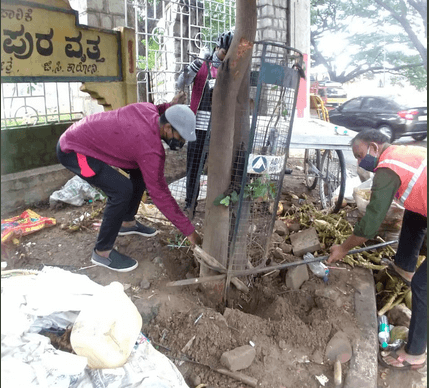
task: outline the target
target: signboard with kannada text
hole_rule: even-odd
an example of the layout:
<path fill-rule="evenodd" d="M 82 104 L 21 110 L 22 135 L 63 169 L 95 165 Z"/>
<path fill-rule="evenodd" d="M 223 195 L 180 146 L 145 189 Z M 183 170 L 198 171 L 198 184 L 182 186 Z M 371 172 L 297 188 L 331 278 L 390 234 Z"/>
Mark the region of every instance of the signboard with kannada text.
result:
<path fill-rule="evenodd" d="M 78 81 L 82 82 L 117 81 L 122 81 L 121 49 L 120 32 L 87 27 L 78 24 L 78 13 L 72 9 L 62 8 L 39 2 L 29 2 L 16 0 L 12 2 L 6 1 L 1 1 L 1 72 L 2 82 L 55 82 L 62 81 L 67 82 Z"/>

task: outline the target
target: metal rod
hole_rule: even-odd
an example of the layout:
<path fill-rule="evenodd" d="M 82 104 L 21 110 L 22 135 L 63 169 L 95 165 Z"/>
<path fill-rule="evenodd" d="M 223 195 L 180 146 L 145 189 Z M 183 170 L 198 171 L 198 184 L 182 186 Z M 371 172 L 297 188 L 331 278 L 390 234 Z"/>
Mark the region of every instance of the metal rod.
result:
<path fill-rule="evenodd" d="M 315 262 L 319 262 L 327 259 L 330 255 L 301 260 L 303 261 L 297 262 L 291 262 L 274 266 L 265 267 L 261 268 L 254 268 L 246 270 L 236 271 L 232 271 L 229 273 L 231 277 L 245 276 L 249 275 L 253 275 L 259 273 L 267 272 L 286 268 L 310 263 Z M 212 276 L 189 279 L 180 280 L 167 283 L 166 286 L 172 287 L 177 286 L 185 286 L 195 284 L 199 284 L 207 282 L 224 280 L 228 274 L 223 274 L 221 275 L 216 275 Z M 381 248 L 398 242 L 398 240 L 393 240 L 395 241 L 391 241 L 349 251 L 348 254 L 353 254 L 375 249 Z"/>
<path fill-rule="evenodd" d="M 232 276 L 243 276 L 252 275 L 265 272 L 297 266 L 314 262 L 319 262 L 328 259 L 329 255 L 321 256 L 303 260 L 298 262 L 291 262 L 274 266 L 244 270 L 233 271 L 229 273 Z M 351 250 L 346 254 L 352 254 L 359 253 L 365 251 L 376 249 L 393 244 L 398 242 L 398 240 L 393 240 L 395 241 L 391 241 L 374 245 L 367 247 Z"/>

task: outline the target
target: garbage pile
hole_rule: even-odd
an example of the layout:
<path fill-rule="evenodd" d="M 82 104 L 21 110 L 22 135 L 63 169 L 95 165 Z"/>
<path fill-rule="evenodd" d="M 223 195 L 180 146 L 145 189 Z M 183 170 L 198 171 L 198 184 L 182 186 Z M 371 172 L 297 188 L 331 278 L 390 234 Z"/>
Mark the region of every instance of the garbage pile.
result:
<path fill-rule="evenodd" d="M 44 267 L 43 271 L 16 270 L 2 271 L 1 316 L 2 353 L 1 362 L 2 384 L 9 387 L 68 387 L 91 388 L 95 386 L 107 386 L 115 388 L 131 387 L 187 388 L 188 386 L 174 364 L 152 346 L 148 339 L 141 334 L 141 317 L 133 303 L 124 293 L 119 283 L 104 287 L 90 280 L 86 275 L 76 274 L 54 267 Z M 73 353 L 55 348 L 51 338 L 64 336 L 68 330 Z"/>

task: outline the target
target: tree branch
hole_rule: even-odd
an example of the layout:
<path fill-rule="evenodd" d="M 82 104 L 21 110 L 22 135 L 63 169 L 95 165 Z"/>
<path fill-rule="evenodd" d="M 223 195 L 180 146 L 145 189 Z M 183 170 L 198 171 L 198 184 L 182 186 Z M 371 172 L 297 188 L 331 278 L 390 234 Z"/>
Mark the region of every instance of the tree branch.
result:
<path fill-rule="evenodd" d="M 388 11 L 394 19 L 398 21 L 409 37 L 415 48 L 416 48 L 423 60 L 424 66 L 427 71 L 427 50 L 420 41 L 417 36 L 414 32 L 405 15 L 400 14 L 395 11 L 391 6 L 384 1 L 380 0 L 374 0 L 378 5 Z"/>
<path fill-rule="evenodd" d="M 407 69 L 416 68 L 423 65 L 423 62 L 418 64 L 413 64 L 397 66 L 392 68 L 386 68 L 382 66 L 376 66 L 365 69 L 361 69 L 359 70 L 355 69 L 351 72 L 343 77 L 342 78 L 338 77 L 334 80 L 338 82 L 344 83 L 354 79 L 366 73 L 380 74 L 385 71 L 393 74 L 397 74 L 400 70 Z"/>

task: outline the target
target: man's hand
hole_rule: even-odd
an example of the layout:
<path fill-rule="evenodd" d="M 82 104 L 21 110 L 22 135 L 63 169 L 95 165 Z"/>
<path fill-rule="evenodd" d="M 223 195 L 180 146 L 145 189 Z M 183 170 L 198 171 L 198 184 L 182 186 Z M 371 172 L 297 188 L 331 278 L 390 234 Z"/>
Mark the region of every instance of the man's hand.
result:
<path fill-rule="evenodd" d="M 188 236 L 187 237 L 190 242 L 192 246 L 199 245 L 203 244 L 202 243 L 202 239 L 199 234 L 195 231 L 190 235 Z"/>
<path fill-rule="evenodd" d="M 187 96 L 185 92 L 181 91 L 176 95 L 175 95 L 170 103 L 170 105 L 183 104 L 186 102 L 186 98 Z"/>
<path fill-rule="evenodd" d="M 347 249 L 344 249 L 342 245 L 333 245 L 330 249 L 330 255 L 328 261 L 327 259 L 327 263 L 333 263 L 343 259 L 346 255 L 347 255 L 348 251 Z"/>
<path fill-rule="evenodd" d="M 343 259 L 348 253 L 352 249 L 361 245 L 367 241 L 367 239 L 363 237 L 357 236 L 352 234 L 340 245 L 335 245 L 331 247 L 330 252 L 330 256 L 327 262 L 332 263 Z"/>

